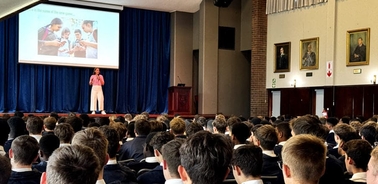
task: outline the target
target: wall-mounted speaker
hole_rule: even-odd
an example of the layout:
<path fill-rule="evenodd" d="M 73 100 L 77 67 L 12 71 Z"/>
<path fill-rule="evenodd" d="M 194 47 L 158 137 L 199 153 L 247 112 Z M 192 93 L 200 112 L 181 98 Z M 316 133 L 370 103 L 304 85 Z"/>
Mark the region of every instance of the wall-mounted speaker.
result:
<path fill-rule="evenodd" d="M 220 7 L 228 7 L 231 3 L 233 0 L 214 0 L 214 5 Z"/>

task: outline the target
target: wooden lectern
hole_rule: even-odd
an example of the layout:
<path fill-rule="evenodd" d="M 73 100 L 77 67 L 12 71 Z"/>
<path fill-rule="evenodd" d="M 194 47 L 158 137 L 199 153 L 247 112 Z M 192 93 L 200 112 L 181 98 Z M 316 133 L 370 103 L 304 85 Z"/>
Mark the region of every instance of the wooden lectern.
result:
<path fill-rule="evenodd" d="M 191 103 L 192 105 L 191 96 L 191 87 L 173 86 L 172 86 L 168 88 L 169 92 L 169 96 L 168 98 L 169 102 L 168 107 L 168 113 L 171 114 L 176 114 L 180 115 L 185 114 L 191 114 Z"/>

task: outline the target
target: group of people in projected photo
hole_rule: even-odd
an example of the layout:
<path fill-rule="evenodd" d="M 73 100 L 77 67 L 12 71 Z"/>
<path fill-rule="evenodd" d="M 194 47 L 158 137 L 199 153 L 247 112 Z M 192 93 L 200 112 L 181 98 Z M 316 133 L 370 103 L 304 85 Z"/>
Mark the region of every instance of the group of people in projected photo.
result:
<path fill-rule="evenodd" d="M 92 58 L 97 59 L 97 42 L 98 44 L 97 35 L 97 30 L 94 26 L 95 21 L 89 20 L 85 20 L 81 21 L 81 26 L 74 29 L 66 27 L 63 27 L 64 23 L 60 18 L 54 18 L 48 25 L 41 27 L 38 31 L 38 55 L 46 55 L 64 57 Z M 76 35 L 74 40 L 70 40 L 70 35 L 72 32 Z M 85 39 L 84 37 L 84 32 L 88 35 Z M 60 36 L 56 33 L 60 31 Z"/>

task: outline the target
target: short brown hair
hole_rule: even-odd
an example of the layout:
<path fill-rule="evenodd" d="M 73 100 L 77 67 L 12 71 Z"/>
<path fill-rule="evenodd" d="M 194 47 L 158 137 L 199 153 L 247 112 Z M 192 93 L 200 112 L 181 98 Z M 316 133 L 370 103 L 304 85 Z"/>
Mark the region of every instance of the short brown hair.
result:
<path fill-rule="evenodd" d="M 95 154 L 98 156 L 100 163 L 101 167 L 106 165 L 106 159 L 108 144 L 108 142 L 104 134 L 97 128 L 87 128 L 87 129 L 77 132 L 74 136 L 72 140 L 72 144 L 74 145 L 78 145 L 87 146 L 95 150 Z"/>
<path fill-rule="evenodd" d="M 187 139 L 180 148 L 180 156 L 181 164 L 189 176 L 193 183 L 221 183 L 226 175 L 231 160 L 232 154 L 232 150 L 231 142 L 225 135 L 217 134 L 213 134 L 207 131 L 200 131 Z"/>
<path fill-rule="evenodd" d="M 315 136 L 307 134 L 301 134 L 293 137 L 288 140 L 283 147 L 282 154 L 282 160 L 283 164 L 289 166 L 292 176 L 302 181 L 318 181 L 323 174 L 325 170 L 326 154 L 327 150 L 325 146 L 323 141 L 319 138 Z"/>
<path fill-rule="evenodd" d="M 2 184 L 7 183 L 9 178 L 10 178 L 11 172 L 11 164 L 9 158 L 8 158 L 4 156 L 0 155 L 0 166 L 1 164 L 0 171 L 0 183 Z"/>
<path fill-rule="evenodd" d="M 151 132 L 158 131 L 163 131 L 163 123 L 155 120 L 150 120 L 149 122 L 151 126 Z"/>
<path fill-rule="evenodd" d="M 124 124 L 120 122 L 116 122 L 110 125 L 109 126 L 115 129 L 116 129 L 116 130 L 118 133 L 120 141 L 126 136 L 127 129 L 125 125 L 126 124 Z"/>
<path fill-rule="evenodd" d="M 149 122 L 145 119 L 138 119 L 140 120 L 136 120 L 135 125 L 135 132 L 139 135 L 147 135 L 149 134 L 151 130 L 151 126 Z"/>
<path fill-rule="evenodd" d="M 53 117 L 48 117 L 44 119 L 43 122 L 46 128 L 50 130 L 55 130 L 53 129 L 57 126 L 56 125 L 57 120 Z"/>
<path fill-rule="evenodd" d="M 54 134 L 58 137 L 61 143 L 70 143 L 75 133 L 71 125 L 67 123 L 61 123 L 56 126 L 54 130 Z"/>
<path fill-rule="evenodd" d="M 215 127 L 219 133 L 223 133 L 224 134 L 226 130 L 227 126 L 227 123 L 225 119 L 224 118 L 224 116 L 220 116 L 223 117 L 223 118 L 218 118 L 214 119 L 212 123 L 213 127 Z"/>
<path fill-rule="evenodd" d="M 258 128 L 257 128 L 255 132 L 253 132 L 255 137 L 260 141 L 260 146 L 261 146 L 263 150 L 273 150 L 278 141 L 278 139 L 275 128 L 273 126 L 269 125 L 264 125 Z"/>
<path fill-rule="evenodd" d="M 185 139 L 181 138 L 176 138 L 163 145 L 162 150 L 162 154 L 163 158 L 167 163 L 169 172 L 172 177 L 180 177 L 177 169 L 180 164 L 181 164 L 180 157 L 179 149 L 181 146 L 185 141 Z"/>
<path fill-rule="evenodd" d="M 77 184 L 85 184 L 83 183 L 91 184 L 95 184 L 98 178 L 101 168 L 100 163 L 98 158 L 93 150 L 86 146 L 76 145 L 71 145 L 58 148 L 52 155 L 49 159 L 47 166 L 47 183 L 64 184 L 68 183 Z"/>
<path fill-rule="evenodd" d="M 43 128 L 43 121 L 40 117 L 34 116 L 31 117 L 30 116 L 26 122 L 26 127 L 29 132 L 29 133 L 34 134 L 40 134 L 42 132 Z"/>
<path fill-rule="evenodd" d="M 342 148 L 345 152 L 348 158 L 349 157 L 354 161 L 354 165 L 357 169 L 358 168 L 365 170 L 363 171 L 366 172 L 368 163 L 370 158 L 370 154 L 372 150 L 372 148 L 369 142 L 365 140 L 359 139 L 354 139 L 356 140 L 351 140 L 342 145 Z"/>
<path fill-rule="evenodd" d="M 170 122 L 170 128 L 173 134 L 177 135 L 178 134 L 184 134 L 186 126 L 185 122 L 182 118 L 178 117 L 173 118 Z"/>
<path fill-rule="evenodd" d="M 35 138 L 28 135 L 23 135 L 14 139 L 12 143 L 11 148 L 13 153 L 13 157 L 15 162 L 23 165 L 29 165 L 33 163 L 38 155 L 39 148 L 39 144 Z"/>
<path fill-rule="evenodd" d="M 357 139 L 361 138 L 359 136 L 353 127 L 347 124 L 341 123 L 339 124 L 337 124 L 333 129 L 335 133 L 335 135 L 339 136 L 339 137 L 344 143 L 349 141 L 350 140 Z"/>

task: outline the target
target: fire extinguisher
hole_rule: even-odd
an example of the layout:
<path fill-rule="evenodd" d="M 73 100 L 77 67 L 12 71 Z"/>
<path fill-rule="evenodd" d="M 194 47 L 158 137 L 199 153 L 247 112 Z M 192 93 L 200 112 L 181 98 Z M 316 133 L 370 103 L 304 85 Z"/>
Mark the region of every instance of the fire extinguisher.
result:
<path fill-rule="evenodd" d="M 323 117 L 327 119 L 328 119 L 328 113 L 326 109 L 324 108 L 322 112 Z"/>

